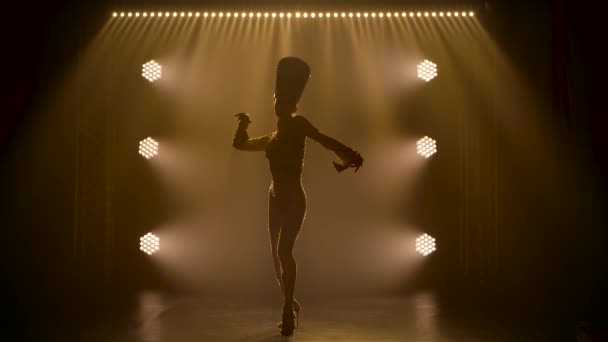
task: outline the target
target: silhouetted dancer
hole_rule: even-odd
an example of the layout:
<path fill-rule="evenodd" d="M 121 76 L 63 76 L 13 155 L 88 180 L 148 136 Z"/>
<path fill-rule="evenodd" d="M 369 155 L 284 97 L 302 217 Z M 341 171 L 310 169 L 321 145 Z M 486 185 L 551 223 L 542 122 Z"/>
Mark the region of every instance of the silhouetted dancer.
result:
<path fill-rule="evenodd" d="M 257 138 L 250 139 L 247 133 L 248 126 L 251 122 L 249 115 L 245 113 L 236 114 L 239 124 L 233 140 L 233 146 L 238 149 L 249 151 L 264 151 L 268 160 L 272 177 L 272 183 L 269 190 L 269 228 L 271 247 L 276 275 L 284 296 L 284 303 L 282 321 L 279 325 L 282 335 L 292 335 L 302 306 L 294 299 L 294 291 L 296 276 L 296 263 L 292 253 L 293 248 L 305 216 L 306 208 L 306 197 L 301 180 L 306 137 L 313 139 L 326 148 L 336 153 L 343 163 L 340 165 L 334 162 L 335 169 L 340 172 L 349 167 L 355 168 L 355 172 L 362 166 L 363 160 L 360 154 L 332 138 L 320 132 L 304 116 L 296 115 L 298 102 L 310 75 L 310 68 L 302 59 L 287 56 L 279 61 L 277 68 L 274 102 L 275 113 L 278 118 L 276 131 Z"/>

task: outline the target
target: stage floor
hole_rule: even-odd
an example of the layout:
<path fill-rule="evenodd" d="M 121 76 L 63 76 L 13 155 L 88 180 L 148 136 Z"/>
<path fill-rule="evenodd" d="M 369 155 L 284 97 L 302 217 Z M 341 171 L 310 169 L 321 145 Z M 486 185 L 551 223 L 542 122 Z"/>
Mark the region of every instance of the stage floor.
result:
<path fill-rule="evenodd" d="M 574 322 L 557 317 L 554 310 L 537 307 L 495 306 L 485 300 L 459 300 L 445 304 L 431 293 L 420 293 L 407 296 L 375 298 L 368 297 L 333 299 L 302 300 L 303 309 L 299 327 L 293 337 L 282 337 L 276 325 L 281 317 L 280 302 L 231 301 L 197 297 L 167 299 L 156 293 L 145 293 L 140 295 L 139 304 L 130 326 L 107 340 L 113 342 L 158 341 L 176 342 L 227 341 L 248 341 L 261 342 L 284 341 L 369 341 L 380 342 L 413 341 L 437 342 L 462 341 L 575 341 Z"/>

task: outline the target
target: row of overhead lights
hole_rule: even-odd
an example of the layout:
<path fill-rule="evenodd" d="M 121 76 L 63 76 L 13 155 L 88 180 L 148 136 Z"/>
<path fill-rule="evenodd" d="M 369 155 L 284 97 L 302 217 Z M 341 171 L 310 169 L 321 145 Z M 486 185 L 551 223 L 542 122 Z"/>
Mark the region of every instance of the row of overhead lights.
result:
<path fill-rule="evenodd" d="M 142 17 L 218 17 L 255 18 L 267 17 L 276 18 L 289 18 L 293 17 L 298 18 L 343 18 L 350 17 L 363 18 L 373 17 L 371 18 L 396 17 L 471 17 L 475 15 L 473 11 L 467 12 L 463 11 L 461 12 L 369 12 L 332 12 L 334 13 L 326 12 L 294 12 L 296 13 L 288 12 L 247 12 L 181 12 L 113 12 L 112 16 L 121 18 Z"/>

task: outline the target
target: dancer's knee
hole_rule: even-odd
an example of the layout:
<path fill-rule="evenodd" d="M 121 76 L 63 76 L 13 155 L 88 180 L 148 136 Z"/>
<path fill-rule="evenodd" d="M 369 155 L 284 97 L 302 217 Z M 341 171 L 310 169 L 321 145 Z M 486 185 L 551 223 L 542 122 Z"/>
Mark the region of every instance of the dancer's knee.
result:
<path fill-rule="evenodd" d="M 292 250 L 287 248 L 281 248 L 279 245 L 278 253 L 280 261 L 282 265 L 294 263 L 295 261 L 293 257 Z"/>

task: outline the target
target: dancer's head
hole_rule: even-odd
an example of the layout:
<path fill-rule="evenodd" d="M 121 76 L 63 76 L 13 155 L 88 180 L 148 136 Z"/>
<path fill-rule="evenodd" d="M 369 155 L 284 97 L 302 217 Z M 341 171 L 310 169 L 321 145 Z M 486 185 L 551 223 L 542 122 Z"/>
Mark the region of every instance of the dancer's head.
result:
<path fill-rule="evenodd" d="M 297 111 L 297 105 L 310 76 L 310 69 L 306 62 L 296 57 L 285 57 L 280 60 L 277 65 L 275 90 L 274 99 L 275 114 L 279 117 L 290 116 Z"/>

